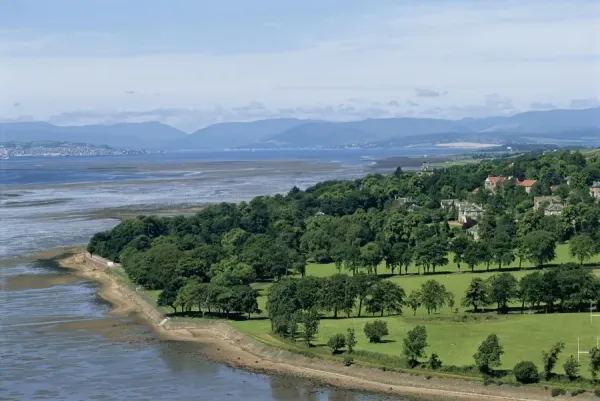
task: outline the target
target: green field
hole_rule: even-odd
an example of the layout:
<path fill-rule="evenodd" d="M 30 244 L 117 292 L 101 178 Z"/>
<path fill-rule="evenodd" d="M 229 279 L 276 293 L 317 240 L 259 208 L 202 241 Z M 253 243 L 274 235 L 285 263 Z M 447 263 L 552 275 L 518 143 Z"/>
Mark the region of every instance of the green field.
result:
<path fill-rule="evenodd" d="M 390 273 L 382 265 L 377 272 L 402 286 L 407 294 L 418 288 L 427 280 L 434 279 L 445 285 L 447 290 L 454 293 L 459 314 L 447 307 L 429 316 L 423 307 L 413 317 L 413 311 L 406 307 L 402 316 L 334 318 L 326 316 L 321 320 L 319 333 L 310 352 L 326 356 L 330 354 L 325 345 L 330 336 L 339 333 L 345 333 L 350 326 L 356 329 L 358 343 L 355 349 L 393 356 L 401 356 L 403 339 L 408 331 L 418 325 L 426 326 L 428 333 L 428 353 L 437 352 L 444 364 L 461 366 L 473 364 L 473 355 L 481 342 L 490 333 L 497 334 L 506 351 L 502 359 L 502 368 L 509 369 L 521 360 L 531 360 L 541 367 L 541 350 L 547 350 L 558 341 L 563 341 L 566 345 L 556 369 L 560 373 L 565 359 L 572 354 L 577 355 L 577 337 L 581 338 L 581 350 L 587 350 L 596 345 L 596 337 L 600 335 L 600 317 L 591 324 L 588 313 L 566 313 L 540 314 L 513 312 L 507 315 L 499 315 L 494 312 L 475 315 L 466 312 L 460 305 L 460 301 L 473 276 L 486 278 L 498 272 L 496 266 L 491 266 L 489 273 L 484 266 L 480 266 L 472 273 L 463 267 L 459 274 L 454 262 L 437 269 L 437 275 L 416 275 L 417 267 L 411 266 L 408 275 L 396 275 L 389 277 Z M 267 317 L 265 304 L 270 283 L 258 283 L 253 285 L 260 293 L 259 308 L 264 312 L 248 320 L 230 321 L 231 325 L 265 343 L 301 351 L 306 349 L 301 343 L 289 344 L 270 334 L 270 323 Z M 364 323 L 380 318 L 387 322 L 390 334 L 384 343 L 370 344 L 363 332 Z M 334 264 L 308 264 L 307 275 L 326 277 L 337 272 Z M 575 262 L 568 256 L 568 245 L 558 245 L 555 263 Z M 513 270 L 519 265 L 516 261 L 510 266 L 512 274 L 519 278 L 533 270 L 530 264 L 524 262 L 522 270 Z M 589 376 L 586 357 L 582 355 L 581 375 Z M 159 291 L 146 291 L 152 298 L 157 299 Z M 128 281 L 123 272 L 116 272 L 123 281 Z M 600 265 L 600 258 L 596 258 L 591 264 Z M 594 271 L 600 276 L 600 268 Z"/>
<path fill-rule="evenodd" d="M 508 370 L 521 360 L 531 360 L 541 367 L 541 351 L 549 348 L 558 341 L 564 341 L 566 345 L 556 370 L 562 373 L 562 362 L 571 354 L 577 354 L 577 337 L 581 337 L 581 348 L 587 350 L 596 345 L 596 337 L 600 335 L 600 318 L 591 325 L 588 313 L 550 314 L 533 314 L 526 311 L 523 315 L 518 311 L 505 315 L 499 315 L 494 312 L 475 315 L 465 312 L 460 305 L 460 301 L 473 276 L 485 278 L 497 273 L 497 267 L 492 265 L 489 272 L 481 265 L 472 273 L 463 267 L 458 274 L 454 262 L 438 269 L 436 275 L 416 275 L 416 267 L 409 268 L 409 275 L 387 277 L 403 287 L 407 294 L 418 288 L 427 280 L 434 279 L 445 285 L 447 290 L 454 293 L 459 314 L 447 307 L 429 317 L 424 308 L 420 308 L 414 317 L 412 310 L 405 308 L 403 316 L 383 316 L 383 320 L 387 321 L 390 334 L 382 344 L 370 344 L 363 332 L 364 323 L 375 319 L 371 317 L 333 319 L 329 317 L 322 318 L 318 336 L 311 351 L 325 355 L 329 351 L 324 347 L 329 337 L 337 333 L 345 333 L 348 327 L 354 327 L 359 341 L 356 349 L 389 355 L 400 356 L 402 351 L 402 341 L 408 331 L 418 324 L 426 326 L 428 331 L 428 353 L 437 352 L 444 363 L 459 366 L 473 364 L 473 355 L 481 342 L 490 333 L 496 333 L 505 349 L 502 367 Z M 232 322 L 233 326 L 262 341 L 274 345 L 291 347 L 270 334 L 270 323 L 264 314 L 248 320 Z M 309 264 L 307 268 L 307 275 L 328 276 L 337 272 L 334 264 Z M 569 257 L 567 245 L 558 245 L 556 264 L 575 261 Z M 257 284 L 256 288 L 260 290 L 259 306 L 264 312 L 269 284 Z M 522 270 L 512 271 L 515 276 L 520 277 L 532 271 L 533 267 L 525 262 Z M 582 356 L 582 374 L 588 376 L 586 358 Z M 383 266 L 379 268 L 379 274 L 390 276 Z M 591 264 L 600 264 L 600 258 L 596 258 Z M 518 261 L 505 269 L 518 267 Z M 299 344 L 292 347 L 303 347 Z"/>

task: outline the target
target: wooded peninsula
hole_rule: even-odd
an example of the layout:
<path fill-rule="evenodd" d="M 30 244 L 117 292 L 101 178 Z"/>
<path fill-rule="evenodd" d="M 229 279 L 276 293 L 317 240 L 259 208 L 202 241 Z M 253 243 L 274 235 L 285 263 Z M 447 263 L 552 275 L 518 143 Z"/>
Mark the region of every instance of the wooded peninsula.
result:
<path fill-rule="evenodd" d="M 259 196 L 247 202 L 208 205 L 193 216 L 160 217 L 142 216 L 124 220 L 112 230 L 95 234 L 88 244 L 88 252 L 119 263 L 128 280 L 154 296 L 158 306 L 171 308 L 172 315 L 195 319 L 228 319 L 233 326 L 263 342 L 314 357 L 335 359 L 347 365 L 364 364 L 389 370 L 412 371 L 422 374 L 447 374 L 478 378 L 486 383 L 545 385 L 556 395 L 594 390 L 600 373 L 600 349 L 594 346 L 597 329 L 591 315 L 600 303 L 600 151 L 566 151 L 531 153 L 439 169 L 424 167 L 419 172 L 408 172 L 398 168 L 391 174 L 371 174 L 353 181 L 326 181 L 305 189 L 293 188 L 285 195 Z M 579 335 L 585 343 L 585 355 L 576 343 Z"/>

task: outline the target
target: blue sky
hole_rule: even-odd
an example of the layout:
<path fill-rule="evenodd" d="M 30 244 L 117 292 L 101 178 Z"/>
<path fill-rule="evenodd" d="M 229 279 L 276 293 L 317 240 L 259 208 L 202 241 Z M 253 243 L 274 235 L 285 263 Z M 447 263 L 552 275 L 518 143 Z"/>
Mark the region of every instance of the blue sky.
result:
<path fill-rule="evenodd" d="M 213 122 L 287 116 L 339 119 L 400 116 L 459 117 L 510 114 L 525 110 L 558 107 L 600 106 L 600 1 L 521 0 L 483 1 L 304 0 L 300 1 L 246 0 L 127 0 L 0 0 L 0 83 L 5 88 L 0 99 L 0 119 L 43 119 L 62 124 L 156 119 L 190 130 Z"/>

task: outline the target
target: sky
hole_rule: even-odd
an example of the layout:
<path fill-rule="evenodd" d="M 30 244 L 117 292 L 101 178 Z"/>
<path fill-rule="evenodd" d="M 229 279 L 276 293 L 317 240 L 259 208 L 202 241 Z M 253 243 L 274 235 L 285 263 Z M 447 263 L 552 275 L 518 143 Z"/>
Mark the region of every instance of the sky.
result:
<path fill-rule="evenodd" d="M 456 118 L 514 114 L 529 110 L 600 107 L 600 0 L 409 0 L 289 0 L 52 0 L 0 0 L 0 120 L 42 120 L 60 124 L 107 123 L 129 121 L 161 121 L 189 131 L 220 121 L 242 121 L 274 117 L 324 118 L 332 121 L 382 117 L 421 117 Z"/>

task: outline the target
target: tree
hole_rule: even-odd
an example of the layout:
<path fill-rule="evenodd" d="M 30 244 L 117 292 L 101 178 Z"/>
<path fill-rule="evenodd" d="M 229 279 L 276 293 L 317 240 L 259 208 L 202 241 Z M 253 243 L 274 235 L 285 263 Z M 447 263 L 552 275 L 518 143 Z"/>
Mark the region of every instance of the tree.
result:
<path fill-rule="evenodd" d="M 431 237 L 424 240 L 419 241 L 415 249 L 415 262 L 418 266 L 422 266 L 428 274 L 431 267 L 435 274 L 436 267 L 444 265 L 448 263 L 446 249 L 440 237 Z"/>
<path fill-rule="evenodd" d="M 416 314 L 417 309 L 421 306 L 422 299 L 422 295 L 420 291 L 418 290 L 413 290 L 409 295 L 407 299 L 406 303 L 413 311 L 413 315 L 417 315 Z"/>
<path fill-rule="evenodd" d="M 495 234 L 490 243 L 490 249 L 493 260 L 498 264 L 498 268 L 501 269 L 503 265 L 508 265 L 513 262 L 515 258 L 511 239 L 508 233 L 504 231 L 500 231 Z"/>
<path fill-rule="evenodd" d="M 404 302 L 405 292 L 401 287 L 389 280 L 380 280 L 370 287 L 370 296 L 366 302 L 366 309 L 368 313 L 376 314 L 378 311 L 382 317 L 384 312 L 401 314 Z"/>
<path fill-rule="evenodd" d="M 467 265 L 473 273 L 475 267 L 480 264 L 484 262 L 486 259 L 487 252 L 484 245 L 481 242 L 471 241 L 464 254 L 462 258 L 463 262 L 467 264 Z"/>
<path fill-rule="evenodd" d="M 569 357 L 563 365 L 563 368 L 566 375 L 570 381 L 576 380 L 579 375 L 580 365 L 580 364 L 577 360 L 573 355 L 570 355 Z"/>
<path fill-rule="evenodd" d="M 537 266 L 540 267 L 549 262 L 555 259 L 556 255 L 555 251 L 556 247 L 556 239 L 553 234 L 547 231 L 539 230 L 541 231 L 535 231 L 526 235 L 523 239 L 523 246 L 528 259 Z"/>
<path fill-rule="evenodd" d="M 389 334 L 387 324 L 385 321 L 379 320 L 375 320 L 369 323 L 369 322 L 365 324 L 364 329 L 365 336 L 368 338 L 371 343 L 377 343 L 381 342 L 381 338 Z"/>
<path fill-rule="evenodd" d="M 347 249 L 347 245 L 341 242 L 335 242 L 330 251 L 331 258 L 335 264 L 336 268 L 339 274 L 341 271 L 342 265 L 345 259 L 348 252 Z"/>
<path fill-rule="evenodd" d="M 247 313 L 249 319 L 251 313 L 261 313 L 261 311 L 258 307 L 258 302 L 257 300 L 258 296 L 257 291 L 248 285 L 243 285 L 238 287 L 237 293 L 240 299 L 241 312 Z"/>
<path fill-rule="evenodd" d="M 535 307 L 535 305 L 540 303 L 543 299 L 544 295 L 543 276 L 541 272 L 533 272 L 522 277 L 519 284 L 518 297 L 522 303 L 521 312 L 523 314 L 526 303 L 532 306 L 530 307 Z"/>
<path fill-rule="evenodd" d="M 296 297 L 300 309 L 307 311 L 319 305 L 322 288 L 324 284 L 324 279 L 312 276 L 304 277 L 298 280 L 296 286 Z"/>
<path fill-rule="evenodd" d="M 590 368 L 590 372 L 594 381 L 597 381 L 597 375 L 599 370 L 600 372 L 600 348 L 596 347 L 593 347 L 589 352 Z"/>
<path fill-rule="evenodd" d="M 446 294 L 447 292 L 445 286 L 441 284 L 435 280 L 429 280 L 423 284 L 422 284 L 420 292 L 421 292 L 421 300 L 423 305 L 427 310 L 430 315 L 432 311 L 436 311 L 442 307 L 445 303 L 447 299 Z"/>
<path fill-rule="evenodd" d="M 404 267 L 406 275 L 408 268 L 412 262 L 413 256 L 412 251 L 409 245 L 405 242 L 398 242 L 393 244 L 390 252 L 392 271 L 392 275 L 394 272 L 394 267 L 398 267 L 400 275 L 402 272 L 402 268 Z"/>
<path fill-rule="evenodd" d="M 354 275 L 351 279 L 351 284 L 354 288 L 354 292 L 358 299 L 358 309 L 357 316 L 360 317 L 361 315 L 363 303 L 370 292 L 371 287 L 378 281 L 377 277 L 369 275 L 362 273 Z"/>
<path fill-rule="evenodd" d="M 501 357 L 504 352 L 503 347 L 499 343 L 498 337 L 494 334 L 490 334 L 480 345 L 477 352 L 473 355 L 476 365 L 482 373 L 487 374 L 491 372 L 491 368 L 500 366 L 501 362 Z"/>
<path fill-rule="evenodd" d="M 332 354 L 337 354 L 341 348 L 345 347 L 346 345 L 346 339 L 344 335 L 340 333 L 338 333 L 329 338 L 327 345 L 332 350 Z"/>
<path fill-rule="evenodd" d="M 409 331 L 403 341 L 403 354 L 406 358 L 408 362 L 409 367 L 415 367 L 418 363 L 418 359 L 425 355 L 425 348 L 428 346 L 427 341 L 427 332 L 425 326 L 416 326 L 415 328 Z"/>
<path fill-rule="evenodd" d="M 350 279 L 347 275 L 341 274 L 334 274 L 334 275 L 326 279 L 322 288 L 320 298 L 320 305 L 323 310 L 329 311 L 333 311 L 333 317 L 337 319 L 339 310 L 344 311 L 351 310 L 354 305 L 354 298 L 346 296 L 349 288 L 350 288 Z"/>
<path fill-rule="evenodd" d="M 280 278 L 288 273 L 299 256 L 295 250 L 283 245 L 275 243 L 276 244 L 271 244 L 263 256 L 262 260 L 265 271 L 270 277 Z"/>
<path fill-rule="evenodd" d="M 497 303 L 498 313 L 508 313 L 508 303 L 517 296 L 518 284 L 517 279 L 510 273 L 502 273 L 491 277 L 490 282 L 489 301 Z"/>
<path fill-rule="evenodd" d="M 311 346 L 311 342 L 314 337 L 318 332 L 319 327 L 320 323 L 320 316 L 315 307 L 309 310 L 302 312 L 300 320 L 303 326 L 302 338 L 303 338 L 306 346 L 309 347 Z"/>
<path fill-rule="evenodd" d="M 472 280 L 469 286 L 466 291 L 461 303 L 463 307 L 473 306 L 473 312 L 477 313 L 479 311 L 479 307 L 487 305 L 489 302 L 489 296 L 490 290 L 489 283 L 481 278 L 475 276 Z"/>
<path fill-rule="evenodd" d="M 513 372 L 517 381 L 524 384 L 535 383 L 539 382 L 539 375 L 538 370 L 534 363 L 530 361 L 522 361 L 517 363 L 513 369 Z"/>
<path fill-rule="evenodd" d="M 471 245 L 472 239 L 466 234 L 462 234 L 457 237 L 451 242 L 450 250 L 454 253 L 453 261 L 457 264 L 457 268 L 460 272 L 461 263 L 465 261 L 464 257 L 467 251 Z"/>
<path fill-rule="evenodd" d="M 284 326 L 281 324 L 287 322 L 295 312 L 300 309 L 296 295 L 297 287 L 297 280 L 289 279 L 283 279 L 273 284 L 269 290 L 266 306 L 271 323 L 272 330 L 277 333 L 275 323 L 278 323 L 277 327 L 280 329 Z"/>
<path fill-rule="evenodd" d="M 355 346 L 357 342 L 355 334 L 355 329 L 351 327 L 347 329 L 346 342 L 347 349 L 348 353 L 353 353 L 354 347 Z"/>
<path fill-rule="evenodd" d="M 558 342 L 554 344 L 548 352 L 542 350 L 542 356 L 544 372 L 545 379 L 548 380 L 553 376 L 553 370 L 556 365 L 559 356 L 565 345 L 564 342 Z"/>
<path fill-rule="evenodd" d="M 575 258 L 583 265 L 584 261 L 591 259 L 597 252 L 597 250 L 595 242 L 590 235 L 586 234 L 582 234 L 571 238 L 570 243 L 569 252 L 571 256 Z"/>
<path fill-rule="evenodd" d="M 185 285 L 185 281 L 180 278 L 175 278 L 167 284 L 163 290 L 159 295 L 157 302 L 157 306 L 169 306 L 177 313 L 176 305 L 177 307 L 177 296 L 180 289 Z"/>
<path fill-rule="evenodd" d="M 363 246 L 360 250 L 360 258 L 361 264 L 367 268 L 367 273 L 373 273 L 377 276 L 377 267 L 383 259 L 383 253 L 381 248 L 379 244 L 375 242 L 371 242 Z"/>

